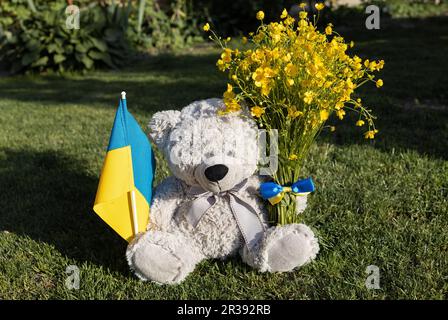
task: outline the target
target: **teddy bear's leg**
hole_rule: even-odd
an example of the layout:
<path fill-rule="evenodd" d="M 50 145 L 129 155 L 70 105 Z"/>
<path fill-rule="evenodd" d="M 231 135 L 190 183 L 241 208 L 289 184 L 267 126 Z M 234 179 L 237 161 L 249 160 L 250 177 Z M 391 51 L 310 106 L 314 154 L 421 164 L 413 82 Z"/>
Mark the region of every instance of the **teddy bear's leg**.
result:
<path fill-rule="evenodd" d="M 290 271 L 309 262 L 315 258 L 319 250 L 318 242 L 310 228 L 303 224 L 291 224 L 272 228 L 268 229 L 258 245 L 251 252 L 245 247 L 242 251 L 242 260 L 263 272 L 279 272 Z"/>
<path fill-rule="evenodd" d="M 204 257 L 200 251 L 192 245 L 193 241 L 180 234 L 174 234 L 161 231 L 150 230 L 145 233 L 140 235 L 129 244 L 126 254 L 129 265 L 136 275 L 143 280 L 150 280 L 162 284 L 174 284 L 182 282 L 187 276 Z"/>

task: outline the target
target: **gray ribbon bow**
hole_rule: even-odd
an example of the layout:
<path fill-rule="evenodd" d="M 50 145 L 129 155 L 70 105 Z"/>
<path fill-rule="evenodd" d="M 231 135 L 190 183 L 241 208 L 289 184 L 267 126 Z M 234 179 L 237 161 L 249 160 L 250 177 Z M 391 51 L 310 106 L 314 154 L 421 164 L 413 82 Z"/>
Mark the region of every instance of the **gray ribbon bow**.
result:
<path fill-rule="evenodd" d="M 245 186 L 247 179 L 227 191 L 216 194 L 205 190 L 198 186 L 191 187 L 189 191 L 189 195 L 194 197 L 186 216 L 188 222 L 194 227 L 196 227 L 202 217 L 216 202 L 218 197 L 228 197 L 231 209 L 246 244 L 249 250 L 252 250 L 255 245 L 263 234 L 265 229 L 255 209 L 241 198 L 237 193 Z"/>

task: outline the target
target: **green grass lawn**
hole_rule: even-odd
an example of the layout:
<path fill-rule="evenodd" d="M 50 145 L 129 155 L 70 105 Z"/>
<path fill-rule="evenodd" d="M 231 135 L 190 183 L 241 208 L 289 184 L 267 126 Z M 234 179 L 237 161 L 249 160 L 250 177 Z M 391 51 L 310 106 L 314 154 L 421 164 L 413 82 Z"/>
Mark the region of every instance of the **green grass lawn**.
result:
<path fill-rule="evenodd" d="M 427 298 L 446 299 L 448 290 L 448 69 L 448 24 L 446 19 L 388 23 L 379 31 L 349 32 L 350 38 L 355 40 L 360 56 L 385 59 L 384 90 L 364 89 L 365 102 L 376 111 L 380 133 L 375 141 L 364 141 L 361 131 L 354 127 L 354 118 L 342 122 L 332 119 L 338 128 L 335 133 L 324 132 L 313 150 L 305 171 L 315 179 L 317 187 L 303 220 L 314 229 L 320 241 L 321 251 L 316 261 L 293 273 L 277 274 L 260 274 L 241 263 L 240 259 L 203 262 L 182 285 L 162 286 L 141 282 L 129 272 L 125 259 L 126 244 L 93 213 L 92 208 L 99 176 L 120 92 L 127 90 L 129 108 L 144 128 L 155 110 L 179 108 L 197 99 L 219 96 L 225 88 L 225 77 L 215 70 L 216 50 L 200 49 L 176 55 L 166 55 L 142 60 L 119 72 L 97 72 L 85 75 L 34 77 L 0 77 L 0 299 L 229 299 L 359 299 L 422 299 Z M 380 290 L 370 290 L 365 287 L 366 267 L 374 264 L 380 268 Z M 80 290 L 68 290 L 65 285 L 66 269 L 70 265 L 78 265 L 80 272 Z M 157 181 L 167 175 L 166 166 L 158 155 Z"/>

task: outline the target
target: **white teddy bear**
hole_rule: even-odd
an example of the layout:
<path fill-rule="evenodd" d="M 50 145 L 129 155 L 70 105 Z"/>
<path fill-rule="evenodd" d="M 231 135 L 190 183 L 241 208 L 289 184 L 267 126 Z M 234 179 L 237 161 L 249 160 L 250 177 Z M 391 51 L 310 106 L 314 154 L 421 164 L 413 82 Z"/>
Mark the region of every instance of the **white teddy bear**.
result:
<path fill-rule="evenodd" d="M 220 115 L 216 112 L 223 109 L 223 102 L 219 99 L 209 99 L 192 103 L 180 111 L 164 111 L 154 114 L 149 124 L 151 140 L 163 153 L 173 174 L 158 185 L 155 190 L 150 212 L 150 222 L 146 232 L 138 235 L 128 246 L 127 259 L 132 270 L 142 279 L 164 284 L 173 284 L 182 282 L 201 260 L 212 258 L 224 259 L 239 252 L 243 261 L 262 272 L 273 272 L 290 271 L 314 259 L 319 249 L 318 242 L 310 228 L 303 224 L 295 224 L 273 227 L 268 226 L 264 200 L 257 194 L 261 179 L 256 173 L 259 156 L 256 122 L 245 112 Z M 307 197 L 298 197 L 303 199 L 299 206 L 303 212 Z"/>

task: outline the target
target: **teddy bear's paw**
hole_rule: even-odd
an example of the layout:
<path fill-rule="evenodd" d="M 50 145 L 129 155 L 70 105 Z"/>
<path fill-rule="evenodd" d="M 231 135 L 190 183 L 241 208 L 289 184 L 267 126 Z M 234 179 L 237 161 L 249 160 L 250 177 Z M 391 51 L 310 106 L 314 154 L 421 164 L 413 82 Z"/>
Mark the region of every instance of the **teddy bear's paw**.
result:
<path fill-rule="evenodd" d="M 276 227 L 270 234 L 266 240 L 265 255 L 266 267 L 268 271 L 275 272 L 281 272 L 290 271 L 311 261 L 315 258 L 319 250 L 318 242 L 310 228 L 303 224 L 292 224 L 284 226 Z"/>
<path fill-rule="evenodd" d="M 174 255 L 159 245 L 149 244 L 135 252 L 130 262 L 137 276 L 144 280 L 150 280 L 162 284 L 175 283 L 177 278 L 180 276 L 180 270 L 182 266 L 181 261 Z"/>
<path fill-rule="evenodd" d="M 129 245 L 127 252 L 127 259 L 131 268 L 140 279 L 145 280 L 149 280 L 161 284 L 174 284 L 182 282 L 194 268 L 196 264 L 201 258 L 197 251 L 187 246 L 188 241 L 172 234 L 159 231 L 149 231 Z"/>

